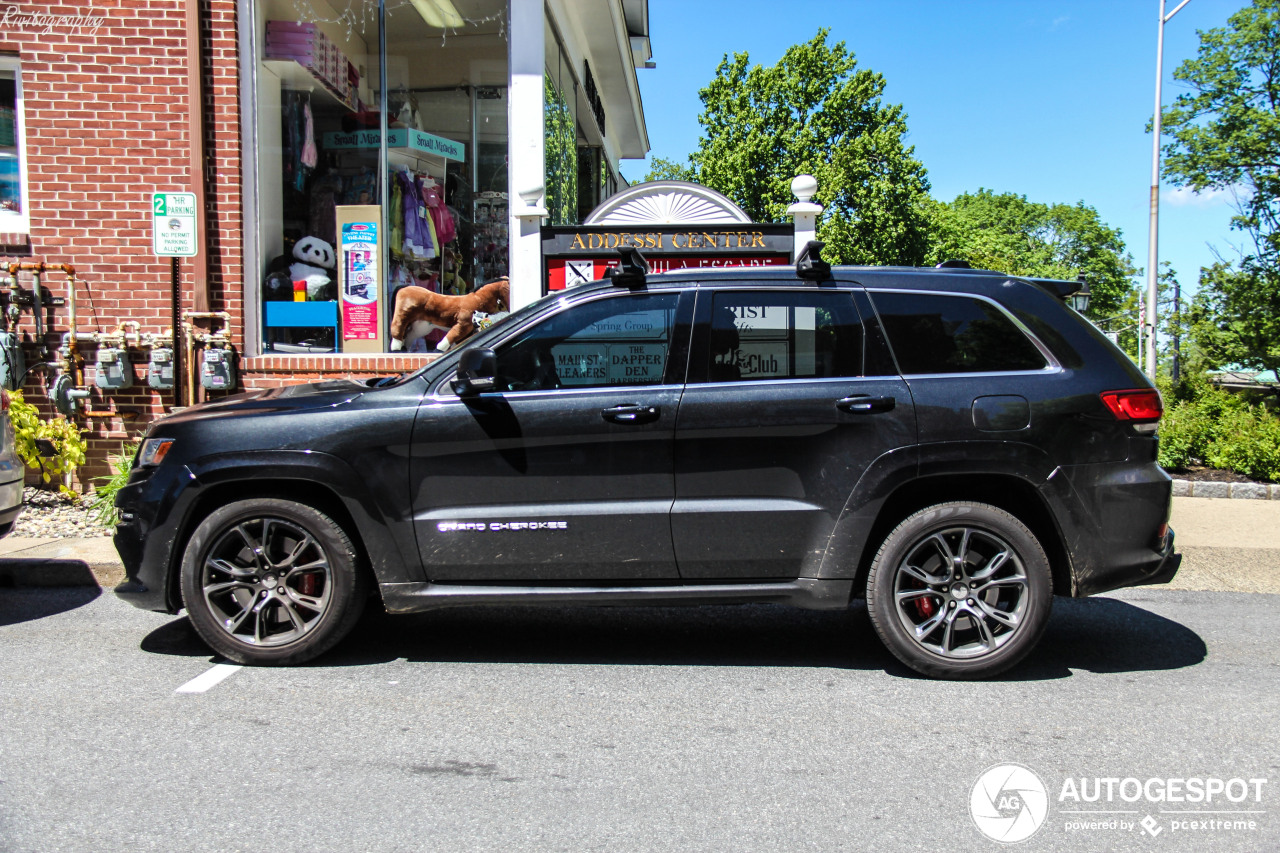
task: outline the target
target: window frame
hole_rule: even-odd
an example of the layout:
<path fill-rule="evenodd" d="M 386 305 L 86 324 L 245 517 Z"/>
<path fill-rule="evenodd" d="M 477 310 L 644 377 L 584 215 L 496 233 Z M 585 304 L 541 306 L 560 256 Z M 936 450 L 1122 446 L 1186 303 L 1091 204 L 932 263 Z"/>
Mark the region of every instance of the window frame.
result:
<path fill-rule="evenodd" d="M 0 211 L 0 233 L 30 235 L 31 218 L 28 159 L 22 76 L 22 62 L 20 56 L 11 54 L 0 54 L 0 69 L 13 72 L 15 87 L 14 110 L 15 138 L 17 153 L 20 212 L 15 214 Z"/>

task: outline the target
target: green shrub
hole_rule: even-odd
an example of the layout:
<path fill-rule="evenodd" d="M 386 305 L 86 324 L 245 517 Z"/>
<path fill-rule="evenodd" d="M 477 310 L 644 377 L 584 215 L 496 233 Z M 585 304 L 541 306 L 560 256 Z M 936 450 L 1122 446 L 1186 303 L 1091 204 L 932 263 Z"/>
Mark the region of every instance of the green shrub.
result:
<path fill-rule="evenodd" d="M 1181 468 L 1196 464 L 1231 470 L 1255 479 L 1280 480 L 1280 419 L 1260 405 L 1251 405 L 1239 396 L 1211 387 L 1200 389 L 1193 399 L 1176 402 L 1166 410 L 1160 425 L 1159 464 L 1166 468 Z"/>
<path fill-rule="evenodd" d="M 1212 421 L 1193 403 L 1181 403 L 1166 410 L 1159 424 L 1159 464 L 1166 468 L 1184 468 L 1203 462 L 1212 433 Z"/>
<path fill-rule="evenodd" d="M 1204 461 L 1211 466 L 1235 471 L 1255 479 L 1272 480 L 1280 479 L 1280 420 L 1259 406 L 1227 411 L 1214 425 L 1214 439 L 1207 450 Z"/>
<path fill-rule="evenodd" d="M 26 402 L 21 391 L 12 391 L 10 397 L 9 416 L 15 432 L 15 449 L 28 467 L 41 471 L 43 481 L 47 483 L 56 477 L 59 481 L 85 462 L 87 447 L 83 429 L 74 423 L 59 415 L 46 420 L 41 418 L 36 407 Z M 40 455 L 35 443 L 40 439 L 49 439 L 55 450 L 54 455 L 46 457 Z M 59 482 L 59 490 L 74 497 L 76 493 Z"/>
<path fill-rule="evenodd" d="M 112 471 L 111 475 L 94 478 L 102 485 L 95 485 L 93 500 L 90 509 L 96 522 L 104 527 L 114 526 L 119 520 L 118 511 L 114 503 L 116 494 L 128 481 L 139 444 L 123 445 L 120 454 L 110 458 L 109 463 Z"/>

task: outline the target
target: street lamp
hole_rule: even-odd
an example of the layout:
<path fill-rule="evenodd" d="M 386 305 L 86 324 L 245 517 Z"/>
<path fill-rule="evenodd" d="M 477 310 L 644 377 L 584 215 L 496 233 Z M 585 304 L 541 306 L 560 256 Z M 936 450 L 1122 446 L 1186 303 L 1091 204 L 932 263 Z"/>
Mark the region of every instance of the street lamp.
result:
<path fill-rule="evenodd" d="M 1157 373 L 1157 346 L 1156 333 L 1157 325 L 1158 261 L 1158 232 L 1160 164 L 1163 49 L 1164 25 L 1176 15 L 1190 0 L 1184 0 L 1170 12 L 1166 13 L 1166 0 L 1160 0 L 1158 31 L 1155 97 L 1155 108 L 1153 122 L 1153 145 L 1150 205 L 1149 253 L 1147 270 L 1146 319 L 1142 331 L 1146 338 L 1146 373 L 1154 383 Z"/>
<path fill-rule="evenodd" d="M 1077 278 L 1081 288 L 1068 297 L 1069 304 L 1079 313 L 1084 314 L 1087 310 L 1090 302 L 1091 290 L 1085 277 L 1082 275 Z"/>

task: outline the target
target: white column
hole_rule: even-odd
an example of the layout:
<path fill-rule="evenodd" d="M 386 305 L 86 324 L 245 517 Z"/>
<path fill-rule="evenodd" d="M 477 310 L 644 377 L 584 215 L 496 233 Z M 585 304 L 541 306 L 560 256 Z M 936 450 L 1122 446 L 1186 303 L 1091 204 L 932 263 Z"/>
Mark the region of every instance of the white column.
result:
<path fill-rule="evenodd" d="M 510 0 L 510 32 L 509 147 L 510 210 L 511 306 L 513 310 L 542 296 L 542 265 L 539 227 L 542 218 L 548 215 L 541 202 L 545 192 L 544 79 L 545 53 L 544 35 L 546 31 L 543 0 Z"/>
<path fill-rule="evenodd" d="M 797 199 L 797 203 L 790 205 L 786 212 L 793 217 L 795 231 L 794 235 L 793 262 L 809 241 L 816 240 L 817 218 L 825 208 L 811 201 L 817 190 L 817 183 L 814 177 L 806 174 L 795 177 L 791 184 L 792 191 Z"/>

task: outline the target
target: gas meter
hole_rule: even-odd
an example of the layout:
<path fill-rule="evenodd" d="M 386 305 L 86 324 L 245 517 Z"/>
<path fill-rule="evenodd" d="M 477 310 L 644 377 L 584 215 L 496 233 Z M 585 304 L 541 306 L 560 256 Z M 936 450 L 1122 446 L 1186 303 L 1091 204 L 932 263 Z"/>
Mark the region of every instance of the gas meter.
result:
<path fill-rule="evenodd" d="M 0 384 L 11 390 L 19 389 L 26 374 L 25 359 L 19 336 L 11 331 L 0 332 Z"/>
<path fill-rule="evenodd" d="M 174 388 L 174 353 L 171 347 L 152 347 L 148 369 L 148 386 L 154 389 L 167 390 Z"/>
<path fill-rule="evenodd" d="M 97 351 L 97 373 L 94 381 L 99 388 L 114 390 L 130 388 L 133 383 L 133 373 L 127 350 L 121 348 L 100 346 Z"/>
<path fill-rule="evenodd" d="M 202 357 L 201 384 L 207 390 L 233 390 L 236 385 L 236 379 L 234 363 L 234 353 L 229 349 L 210 347 L 203 351 Z"/>

